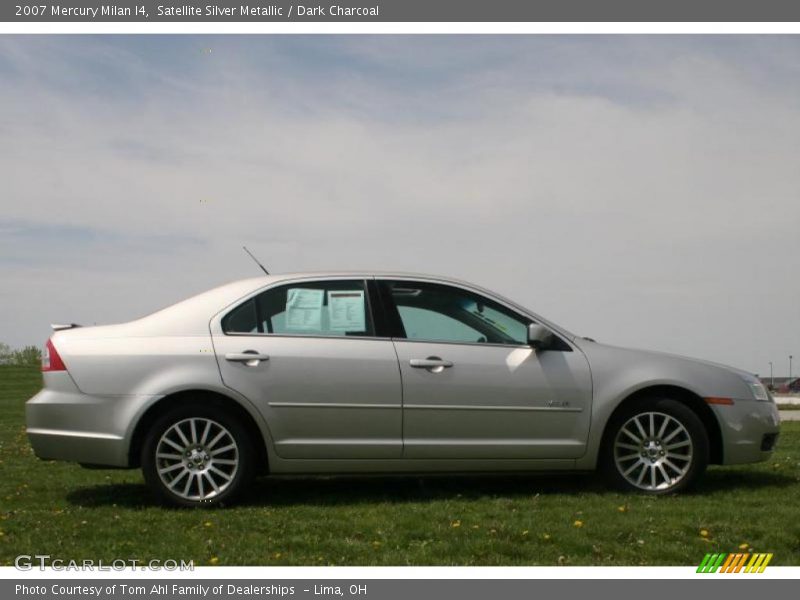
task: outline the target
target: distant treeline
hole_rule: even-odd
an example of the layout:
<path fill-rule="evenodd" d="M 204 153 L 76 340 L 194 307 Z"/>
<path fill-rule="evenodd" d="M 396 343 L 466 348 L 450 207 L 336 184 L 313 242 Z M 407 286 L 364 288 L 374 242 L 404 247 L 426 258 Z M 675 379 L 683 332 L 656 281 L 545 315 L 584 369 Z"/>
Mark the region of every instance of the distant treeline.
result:
<path fill-rule="evenodd" d="M 35 346 L 27 346 L 21 349 L 13 349 L 7 344 L 0 342 L 0 364 L 23 366 L 40 366 L 42 357 L 41 349 Z"/>

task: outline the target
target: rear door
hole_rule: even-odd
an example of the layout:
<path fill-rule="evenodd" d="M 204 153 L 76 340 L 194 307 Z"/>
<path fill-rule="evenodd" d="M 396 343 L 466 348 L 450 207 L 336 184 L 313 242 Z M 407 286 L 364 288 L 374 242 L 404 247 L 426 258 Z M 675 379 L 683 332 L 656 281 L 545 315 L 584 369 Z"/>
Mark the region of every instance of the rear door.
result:
<path fill-rule="evenodd" d="M 587 360 L 582 353 L 559 338 L 555 349 L 537 352 L 527 344 L 527 326 L 532 320 L 491 299 L 463 288 L 422 281 L 404 280 L 382 280 L 379 286 L 389 322 L 394 321 L 395 343 L 403 380 L 403 412 L 404 456 L 410 458 L 499 458 L 566 459 L 579 457 L 585 452 L 591 413 L 591 378 Z"/>
<path fill-rule="evenodd" d="M 224 316 L 212 333 L 223 382 L 252 401 L 264 415 L 279 456 L 287 458 L 398 458 L 402 452 L 401 384 L 396 355 L 390 338 L 377 338 L 366 282 L 360 279 L 299 280 L 275 286 L 244 302 Z"/>

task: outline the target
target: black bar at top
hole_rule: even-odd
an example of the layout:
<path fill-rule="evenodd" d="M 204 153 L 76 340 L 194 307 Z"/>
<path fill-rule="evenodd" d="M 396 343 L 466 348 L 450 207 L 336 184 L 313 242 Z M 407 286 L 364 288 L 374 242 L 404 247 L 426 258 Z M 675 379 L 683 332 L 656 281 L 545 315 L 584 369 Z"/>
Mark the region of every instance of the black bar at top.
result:
<path fill-rule="evenodd" d="M 195 2 L 184 0 L 119 0 L 112 2 L 85 0 L 45 1 L 5 0 L 0 4 L 0 22 L 11 22 L 298 22 L 750 22 L 800 22 L 800 1 L 796 0 L 341 0 L 330 2 L 299 2 L 276 0 L 264 0 L 253 2 L 238 0 L 199 0 Z"/>

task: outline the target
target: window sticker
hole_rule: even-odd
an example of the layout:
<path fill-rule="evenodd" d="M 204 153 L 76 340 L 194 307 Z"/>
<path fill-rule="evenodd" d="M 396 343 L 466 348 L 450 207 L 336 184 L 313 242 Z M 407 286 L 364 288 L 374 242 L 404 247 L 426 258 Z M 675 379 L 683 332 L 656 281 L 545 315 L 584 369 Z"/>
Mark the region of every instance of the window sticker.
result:
<path fill-rule="evenodd" d="M 334 331 L 355 332 L 362 332 L 366 330 L 365 315 L 365 301 L 364 290 L 328 291 L 328 305 L 330 329 Z"/>
<path fill-rule="evenodd" d="M 287 331 L 321 331 L 322 322 L 321 318 L 325 291 L 320 289 L 289 288 L 287 292 L 285 322 Z"/>

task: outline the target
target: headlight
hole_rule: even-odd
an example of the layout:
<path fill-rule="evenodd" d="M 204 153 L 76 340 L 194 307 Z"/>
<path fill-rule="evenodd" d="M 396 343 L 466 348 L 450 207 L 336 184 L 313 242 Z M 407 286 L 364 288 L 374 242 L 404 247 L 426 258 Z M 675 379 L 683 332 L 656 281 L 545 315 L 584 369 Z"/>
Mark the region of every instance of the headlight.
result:
<path fill-rule="evenodd" d="M 761 401 L 770 401 L 770 397 L 764 385 L 760 383 L 751 383 L 750 386 L 756 400 Z"/>
<path fill-rule="evenodd" d="M 771 401 L 772 399 L 764 385 L 754 376 L 743 376 L 743 378 L 747 383 L 750 388 L 755 400 L 760 401 Z"/>

